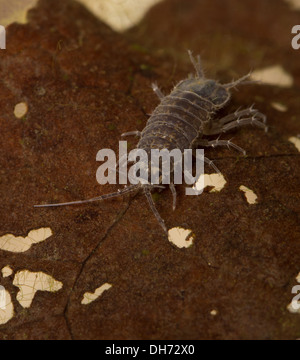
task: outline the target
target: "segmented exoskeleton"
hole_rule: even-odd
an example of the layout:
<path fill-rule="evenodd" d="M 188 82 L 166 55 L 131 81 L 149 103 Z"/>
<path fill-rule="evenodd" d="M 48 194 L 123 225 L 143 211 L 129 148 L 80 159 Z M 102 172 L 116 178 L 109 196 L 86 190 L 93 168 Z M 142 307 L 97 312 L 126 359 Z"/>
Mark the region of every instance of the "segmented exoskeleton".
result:
<path fill-rule="evenodd" d="M 251 82 L 246 80 L 250 74 L 230 83 L 221 84 L 214 80 L 206 79 L 203 73 L 199 56 L 195 59 L 190 51 L 188 51 L 190 59 L 196 71 L 195 75 L 179 82 L 168 96 L 164 96 L 156 84 L 152 84 L 153 90 L 160 99 L 160 103 L 155 109 L 148 120 L 146 126 L 141 132 L 133 131 L 122 134 L 122 136 L 135 135 L 141 137 L 136 148 L 145 150 L 149 154 L 152 149 L 166 149 L 170 151 L 176 148 L 182 151 L 199 147 L 231 146 L 245 155 L 244 150 L 229 140 L 207 140 L 203 136 L 222 134 L 234 128 L 250 124 L 259 126 L 267 132 L 266 117 L 252 106 L 244 110 L 240 110 L 221 118 L 215 117 L 216 113 L 228 103 L 231 95 L 229 90 L 240 84 Z M 140 183 L 136 185 L 131 185 L 117 192 L 104 195 L 90 199 L 56 204 L 36 205 L 36 207 L 57 206 L 86 203 L 123 195 L 137 190 L 142 189 L 156 218 L 166 233 L 168 229 L 156 208 L 151 195 L 151 190 L 163 186 Z M 169 184 L 173 197 L 173 210 L 176 205 L 176 192 L 175 187 L 173 183 Z M 205 157 L 203 161 L 213 167 L 215 171 L 220 172 L 212 161 Z"/>

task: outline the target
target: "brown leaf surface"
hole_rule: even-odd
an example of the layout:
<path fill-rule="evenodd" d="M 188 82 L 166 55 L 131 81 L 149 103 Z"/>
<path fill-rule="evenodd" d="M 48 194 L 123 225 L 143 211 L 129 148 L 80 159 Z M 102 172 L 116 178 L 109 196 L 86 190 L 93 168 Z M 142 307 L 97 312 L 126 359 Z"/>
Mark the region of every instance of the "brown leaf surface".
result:
<path fill-rule="evenodd" d="M 7 49 L 0 51 L 0 124 L 2 139 L 0 150 L 0 236 L 8 233 L 25 237 L 30 230 L 45 227 L 52 228 L 53 236 L 20 254 L 0 250 L 0 269 L 8 265 L 14 270 L 43 271 L 63 283 L 63 288 L 55 293 L 37 292 L 29 309 L 23 309 L 16 299 L 17 288 L 12 285 L 13 275 L 1 279 L 1 284 L 10 292 L 16 315 L 4 325 L 0 325 L 0 339 L 295 339 L 300 337 L 300 315 L 289 313 L 286 307 L 292 300 L 291 288 L 297 284 L 295 278 L 300 271 L 300 241 L 299 200 L 300 171 L 299 152 L 287 139 L 300 133 L 299 119 L 300 53 L 292 49 L 290 30 L 299 18 L 299 12 L 292 11 L 285 2 L 277 0 L 239 0 L 166 1 L 153 8 L 140 25 L 124 34 L 116 34 L 76 2 L 41 0 L 36 8 L 30 11 L 28 25 L 12 24 L 7 30 Z M 103 148 L 117 149 L 121 132 L 143 128 L 149 114 L 158 102 L 150 87 L 151 81 L 157 81 L 165 93 L 192 70 L 186 51 L 188 47 L 202 56 L 207 76 L 228 82 L 254 69 L 280 64 L 294 77 L 294 86 L 290 88 L 253 84 L 239 88 L 226 112 L 233 111 L 240 106 L 246 107 L 253 104 L 268 116 L 269 133 L 250 127 L 231 132 L 228 136 L 248 151 L 245 159 L 226 149 L 209 150 L 205 155 L 214 160 L 228 182 L 220 193 L 205 192 L 197 197 L 184 195 L 184 186 L 178 186 L 178 204 L 175 212 L 171 212 L 171 194 L 167 191 L 160 193 L 157 206 L 168 227 L 182 226 L 193 230 L 196 236 L 193 247 L 178 249 L 169 243 L 141 194 L 87 205 L 46 209 L 34 209 L 33 204 L 78 200 L 114 191 L 119 187 L 111 185 L 98 186 L 95 176 L 97 167 L 96 152 Z M 93 291 L 106 282 L 113 286 L 89 305 L 80 304 L 84 293 Z M 257 204 L 249 206 L 239 185 L 250 187 L 258 197 Z M 14 106 L 25 101 L 28 106 L 28 113 L 20 119 L 14 117 Z M 287 112 L 279 112 L 271 106 L 271 102 L 280 102 L 287 106 Z M 133 148 L 137 140 L 128 138 Z"/>

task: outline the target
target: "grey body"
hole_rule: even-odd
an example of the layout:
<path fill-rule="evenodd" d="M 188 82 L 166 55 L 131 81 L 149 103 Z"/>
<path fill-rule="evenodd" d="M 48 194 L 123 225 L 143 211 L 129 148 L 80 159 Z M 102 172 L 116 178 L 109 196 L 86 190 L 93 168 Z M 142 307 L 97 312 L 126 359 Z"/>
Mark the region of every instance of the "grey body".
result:
<path fill-rule="evenodd" d="M 155 108 L 142 132 L 138 147 L 148 152 L 151 149 L 161 149 L 165 148 L 169 150 L 176 148 L 182 150 L 192 148 L 195 143 L 211 130 L 213 118 L 216 112 L 228 102 L 230 98 L 230 94 L 228 90 L 213 80 L 209 80 L 197 78 L 183 80 L 178 83 L 170 94 L 162 98 L 160 104 Z"/>
<path fill-rule="evenodd" d="M 230 101 L 230 90 L 240 84 L 250 82 L 246 80 L 249 75 L 227 84 L 221 84 L 214 80 L 206 79 L 203 73 L 199 55 L 196 60 L 188 50 L 188 52 L 192 63 L 196 71 L 196 75 L 181 81 L 176 85 L 169 95 L 164 96 L 155 83 L 152 87 L 159 98 L 160 102 L 151 115 L 142 131 L 133 131 L 122 134 L 122 136 L 135 135 L 140 137 L 137 148 L 145 150 L 150 155 L 152 149 L 166 149 L 170 151 L 175 148 L 182 150 L 200 147 L 230 146 L 245 154 L 244 150 L 229 140 L 207 140 L 204 136 L 221 134 L 237 127 L 251 124 L 258 126 L 267 131 L 266 116 L 251 106 L 243 110 L 239 110 L 222 118 L 217 117 L 217 112 Z M 103 195 L 95 198 L 64 203 L 40 205 L 35 207 L 61 206 L 75 204 L 79 204 L 111 198 L 142 189 L 156 218 L 167 234 L 167 227 L 159 214 L 152 199 L 151 192 L 154 188 L 160 188 L 165 186 L 140 183 L 126 187 L 118 192 Z M 170 189 L 173 195 L 173 211 L 176 206 L 176 193 L 175 186 L 171 182 Z M 204 162 L 208 163 L 216 172 L 220 172 L 212 161 L 204 156 Z"/>

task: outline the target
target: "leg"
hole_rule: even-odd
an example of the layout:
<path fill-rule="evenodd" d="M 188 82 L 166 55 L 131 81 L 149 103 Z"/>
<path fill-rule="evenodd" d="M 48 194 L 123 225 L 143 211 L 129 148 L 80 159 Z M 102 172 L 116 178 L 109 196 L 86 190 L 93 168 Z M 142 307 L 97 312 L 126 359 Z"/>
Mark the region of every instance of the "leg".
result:
<path fill-rule="evenodd" d="M 219 137 L 218 139 L 210 141 L 206 140 L 203 140 L 203 139 L 198 142 L 198 146 L 210 146 L 214 148 L 214 147 L 219 146 L 226 146 L 229 148 L 230 146 L 243 153 L 243 155 L 246 155 L 246 151 L 237 145 L 231 142 L 231 140 L 219 140 Z"/>
<path fill-rule="evenodd" d="M 129 131 L 131 132 L 122 133 L 121 136 L 122 137 L 128 136 L 135 135 L 139 137 L 141 137 L 141 132 L 139 131 Z"/>
<path fill-rule="evenodd" d="M 214 161 L 212 161 L 206 157 L 204 157 L 204 162 L 208 164 L 210 166 L 219 174 L 221 174 L 220 170 L 217 168 L 213 162 Z"/>
<path fill-rule="evenodd" d="M 153 90 L 156 94 L 161 101 L 164 97 L 163 93 L 161 91 L 158 87 L 156 83 L 152 83 L 152 88 Z"/>
<path fill-rule="evenodd" d="M 159 223 L 165 232 L 166 233 L 168 233 L 168 231 L 163 219 L 161 217 L 157 210 L 153 201 L 149 187 L 145 186 L 144 187 L 144 194 L 145 194 L 151 209 Z"/>
<path fill-rule="evenodd" d="M 243 110 L 239 110 L 220 119 L 217 119 L 213 125 L 210 129 L 204 129 L 204 135 L 213 135 L 222 133 L 234 128 L 244 125 L 253 124 L 251 125 L 256 125 L 262 128 L 267 132 L 268 128 L 265 123 L 266 123 L 266 116 L 255 109 L 251 106 L 250 108 Z"/>
<path fill-rule="evenodd" d="M 209 142 L 209 141 L 201 139 L 200 140 L 194 139 L 194 141 L 192 143 L 191 148 L 195 149 L 199 146 L 208 146 Z M 203 159 L 205 163 L 206 163 L 210 166 L 219 174 L 221 174 L 220 170 L 219 170 L 211 160 L 206 157 L 203 158 Z"/>
<path fill-rule="evenodd" d="M 253 116 L 248 118 L 238 119 L 234 121 L 228 123 L 222 127 L 222 132 L 225 132 L 232 129 L 237 127 L 252 124 L 250 125 L 255 125 L 264 129 L 266 133 L 268 130 L 268 128 L 265 123 L 258 120 L 258 114 L 256 114 Z"/>
<path fill-rule="evenodd" d="M 257 109 L 254 109 L 253 104 L 252 106 L 246 109 L 242 110 L 237 110 L 233 113 L 226 116 L 218 120 L 218 123 L 223 125 L 231 121 L 236 120 L 237 120 L 246 116 L 246 117 L 258 115 L 257 116 L 260 118 L 263 123 L 266 123 L 266 116 L 258 111 Z"/>
<path fill-rule="evenodd" d="M 173 183 L 169 183 L 171 184 L 169 186 L 172 193 L 173 199 L 173 212 L 176 208 L 176 191 L 175 187 Z"/>

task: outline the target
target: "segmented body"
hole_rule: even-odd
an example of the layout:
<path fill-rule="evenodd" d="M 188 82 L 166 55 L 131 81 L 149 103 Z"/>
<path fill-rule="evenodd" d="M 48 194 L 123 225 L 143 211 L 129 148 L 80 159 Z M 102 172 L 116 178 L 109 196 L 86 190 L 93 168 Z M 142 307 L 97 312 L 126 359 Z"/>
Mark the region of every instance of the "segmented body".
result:
<path fill-rule="evenodd" d="M 211 122 L 216 111 L 227 103 L 230 97 L 229 93 L 223 86 L 212 80 L 193 79 L 180 82 L 170 94 L 161 99 L 161 103 L 156 108 L 151 115 L 145 127 L 142 132 L 138 147 L 148 152 L 152 149 L 161 149 L 165 148 L 169 150 L 176 148 L 181 150 L 188 149 L 192 147 L 196 140 L 199 140 L 210 127 Z"/>
<path fill-rule="evenodd" d="M 240 110 L 221 118 L 216 117 L 218 110 L 224 107 L 230 100 L 230 90 L 240 84 L 250 82 L 246 80 L 249 75 L 227 84 L 221 84 L 214 80 L 206 79 L 203 73 L 199 55 L 196 60 L 189 51 L 189 56 L 196 71 L 196 75 L 180 81 L 169 95 L 164 96 L 155 84 L 151 86 L 161 101 L 151 115 L 143 131 L 131 131 L 121 136 L 136 135 L 140 137 L 137 148 L 145 150 L 149 156 L 153 148 L 159 150 L 166 149 L 170 150 L 179 149 L 182 153 L 186 149 L 200 147 L 230 146 L 245 154 L 244 150 L 229 140 L 207 140 L 204 136 L 224 133 L 237 127 L 251 124 L 262 128 L 267 132 L 266 116 L 252 107 Z M 60 206 L 84 203 L 106 199 L 123 195 L 137 190 L 142 189 L 156 218 L 166 233 L 168 229 L 156 208 L 151 195 L 152 189 L 163 186 L 157 185 L 140 183 L 136 185 L 131 185 L 114 193 L 107 194 L 90 199 L 55 204 L 37 205 L 35 207 Z M 174 186 L 171 182 L 170 186 L 173 196 L 173 211 L 176 205 L 176 191 Z M 205 157 L 203 160 L 219 172 L 214 163 Z"/>

